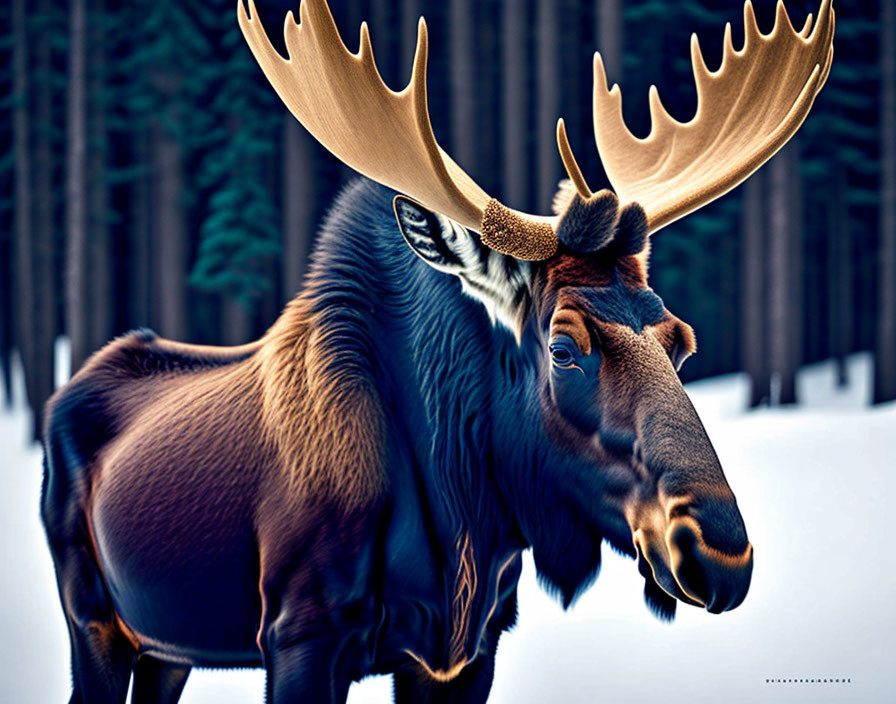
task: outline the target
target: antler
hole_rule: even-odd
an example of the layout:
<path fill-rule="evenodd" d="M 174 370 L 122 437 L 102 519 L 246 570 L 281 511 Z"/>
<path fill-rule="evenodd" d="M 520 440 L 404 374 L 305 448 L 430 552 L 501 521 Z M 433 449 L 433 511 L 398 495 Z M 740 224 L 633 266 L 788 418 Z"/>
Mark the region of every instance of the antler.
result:
<path fill-rule="evenodd" d="M 594 54 L 594 125 L 598 150 L 607 175 L 621 202 L 637 202 L 647 211 L 649 232 L 654 232 L 733 189 L 773 156 L 799 128 L 827 77 L 833 56 L 834 13 L 830 0 L 823 0 L 811 35 L 812 15 L 798 34 L 792 27 L 782 1 L 778 2 L 775 26 L 769 35 L 760 34 L 750 0 L 744 6 L 745 42 L 740 52 L 733 48 L 730 24 L 726 25 L 722 66 L 715 73 L 707 70 L 695 34 L 691 40 L 692 63 L 699 103 L 694 118 L 685 124 L 674 120 L 663 108 L 655 86 L 650 87 L 649 100 L 652 128 L 647 138 L 639 139 L 628 130 L 622 117 L 621 92 L 617 84 L 609 91 L 601 54 Z M 573 156 L 561 122 L 557 129 L 561 154 L 568 173 L 582 198 L 592 195 Z"/>
<path fill-rule="evenodd" d="M 430 123 L 427 104 L 426 71 L 428 37 L 424 19 L 420 19 L 412 76 L 406 88 L 397 94 L 386 86 L 376 68 L 366 22 L 361 25 L 359 53 L 353 54 L 344 46 L 325 0 L 301 0 L 298 25 L 289 11 L 285 19 L 284 33 L 289 59 L 282 58 L 271 45 L 258 17 L 253 0 L 249 0 L 251 19 L 240 0 L 237 11 L 241 30 L 265 74 L 293 115 L 334 155 L 359 172 L 413 198 L 469 228 L 482 232 L 482 241 L 494 249 L 521 259 L 546 259 L 556 252 L 557 240 L 550 219 L 515 213 L 488 196 L 437 144 Z"/>
<path fill-rule="evenodd" d="M 750 0 L 744 7 L 745 43 L 740 52 L 733 49 L 730 25 L 726 26 L 723 62 L 718 72 L 707 70 L 695 35 L 692 39 L 692 60 L 698 95 L 697 113 L 689 123 L 676 122 L 662 107 L 655 87 L 650 88 L 651 133 L 645 140 L 634 137 L 623 122 L 619 86 L 609 90 L 601 57 L 595 54 L 594 118 L 597 146 L 610 181 L 622 203 L 638 202 L 646 212 L 651 233 L 718 197 L 742 182 L 787 142 L 805 118 L 831 67 L 834 20 L 831 0 L 823 0 L 813 32 L 811 14 L 801 32 L 795 32 L 780 0 L 774 29 L 766 36 L 759 32 Z M 491 198 L 437 145 L 429 119 L 426 89 L 427 33 L 424 19 L 420 20 L 412 76 L 406 88 L 397 94 L 385 85 L 376 68 L 366 22 L 361 25 L 360 50 L 354 55 L 344 46 L 325 0 L 301 0 L 299 25 L 288 12 L 284 32 L 289 59 L 284 59 L 272 47 L 250 0 L 251 19 L 240 0 L 238 14 L 240 27 L 264 73 L 296 118 L 331 152 L 352 168 L 481 233 L 483 244 L 519 259 L 540 260 L 552 257 L 558 247 L 556 228 L 560 219 L 519 213 Z M 587 200 L 593 196 L 572 154 L 562 120 L 558 121 L 557 138 L 563 162 L 580 195 Z"/>

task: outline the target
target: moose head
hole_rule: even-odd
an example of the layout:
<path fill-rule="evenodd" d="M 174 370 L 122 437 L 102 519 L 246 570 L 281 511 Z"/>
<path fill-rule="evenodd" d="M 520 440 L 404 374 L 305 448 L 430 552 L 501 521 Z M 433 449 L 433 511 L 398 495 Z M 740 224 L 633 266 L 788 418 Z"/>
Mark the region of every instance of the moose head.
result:
<path fill-rule="evenodd" d="M 603 489 L 599 495 L 570 491 L 596 519 L 604 538 L 638 558 L 648 597 L 661 613 L 671 614 L 675 599 L 718 613 L 739 606 L 748 591 L 754 555 L 738 507 L 708 437 L 676 374 L 696 346 L 693 329 L 669 312 L 647 283 L 649 238 L 661 228 L 735 188 L 783 146 L 803 122 L 831 67 L 834 18 L 830 0 L 823 0 L 816 23 L 810 15 L 801 31 L 795 31 L 781 3 L 772 32 L 761 34 L 749 1 L 744 8 L 745 43 L 736 51 L 727 26 L 721 67 L 713 72 L 706 67 L 695 35 L 690 48 L 699 104 L 694 118 L 683 124 L 664 110 L 655 87 L 650 90 L 651 133 L 640 140 L 623 124 L 619 86 L 609 88 L 600 54 L 594 57 L 594 128 L 598 150 L 613 190 L 591 191 L 574 157 L 561 119 L 556 127 L 559 151 L 570 180 L 556 196 L 553 216 L 530 215 L 510 209 L 485 193 L 437 144 L 429 121 L 426 83 L 427 29 L 421 18 L 412 77 L 407 87 L 397 94 L 384 85 L 375 65 L 367 26 L 362 24 L 358 54 L 346 50 L 324 0 L 304 0 L 298 25 L 289 13 L 285 23 L 286 60 L 272 48 L 250 0 L 250 15 L 239 5 L 239 24 L 262 69 L 294 116 L 331 152 L 359 172 L 398 191 L 394 207 L 402 233 L 413 250 L 432 267 L 460 278 L 464 288 L 520 339 L 531 328 L 542 352 L 538 397 L 550 442 L 589 462 Z"/>

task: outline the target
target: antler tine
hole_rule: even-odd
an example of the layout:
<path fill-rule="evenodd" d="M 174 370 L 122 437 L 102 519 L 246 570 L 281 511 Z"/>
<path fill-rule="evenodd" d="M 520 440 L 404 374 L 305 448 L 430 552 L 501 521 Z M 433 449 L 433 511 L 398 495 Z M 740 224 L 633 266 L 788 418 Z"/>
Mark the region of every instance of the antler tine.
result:
<path fill-rule="evenodd" d="M 802 29 L 799 34 L 803 38 L 807 38 L 812 27 L 813 17 L 813 13 L 808 13 L 805 23 Z"/>
<path fill-rule="evenodd" d="M 377 70 L 366 23 L 361 26 L 359 52 L 353 55 L 344 45 L 326 2 L 322 0 L 302 0 L 299 10 L 300 24 L 295 22 L 292 12 L 286 15 L 284 33 L 289 59 L 283 59 L 273 48 L 259 20 L 254 0 L 249 0 L 250 17 L 241 1 L 238 7 L 239 23 L 256 58 L 275 89 L 294 115 L 327 148 L 349 165 L 374 179 L 408 194 L 419 193 L 419 185 L 425 182 L 424 202 L 469 227 L 477 228 L 489 197 L 467 176 L 461 184 L 455 183 L 459 167 L 447 165 L 432 133 L 426 101 L 427 30 L 423 20 L 419 25 L 413 72 L 408 85 L 399 93 L 388 89 Z M 366 129 L 357 129 L 361 121 Z"/>
<path fill-rule="evenodd" d="M 649 232 L 653 232 L 729 191 L 747 178 L 786 143 L 802 123 L 828 75 L 833 55 L 832 42 L 835 18 L 830 0 L 822 0 L 814 27 L 811 16 L 799 32 L 794 29 L 782 2 L 778 2 L 775 26 L 767 36 L 759 32 L 751 2 L 744 3 L 744 45 L 738 52 L 733 45 L 730 25 L 726 26 L 723 42 L 723 61 L 715 73 L 707 68 L 695 34 L 691 39 L 691 57 L 699 104 L 692 120 L 680 123 L 665 111 L 655 88 L 651 87 L 649 98 L 652 126 L 649 136 L 640 140 L 627 129 L 621 113 L 621 93 L 616 85 L 609 90 L 601 56 L 594 56 L 594 117 L 596 142 L 607 174 L 622 202 L 639 202 L 648 214 Z M 575 159 L 563 157 L 568 170 Z"/>
<path fill-rule="evenodd" d="M 558 146 L 564 166 L 571 181 L 575 187 L 578 193 L 583 199 L 587 200 L 591 198 L 593 193 L 588 186 L 586 181 L 572 151 L 567 135 L 563 118 L 559 118 L 557 125 L 557 136 Z"/>
<path fill-rule="evenodd" d="M 259 20 L 253 0 L 249 0 L 250 17 L 241 0 L 237 9 L 240 28 L 263 71 L 292 114 L 333 154 L 360 173 L 409 196 L 466 227 L 481 232 L 483 242 L 494 249 L 521 259 L 543 259 L 552 256 L 558 246 L 551 219 L 511 211 L 487 195 L 439 146 L 432 131 L 427 104 L 426 72 L 428 36 L 424 19 L 420 21 L 411 81 L 400 93 L 388 88 L 377 70 L 367 25 L 361 24 L 359 51 L 354 55 L 345 47 L 325 0 L 302 0 L 299 9 L 300 23 L 296 23 L 291 12 L 287 14 L 283 31 L 289 59 L 282 58 L 271 44 Z"/>

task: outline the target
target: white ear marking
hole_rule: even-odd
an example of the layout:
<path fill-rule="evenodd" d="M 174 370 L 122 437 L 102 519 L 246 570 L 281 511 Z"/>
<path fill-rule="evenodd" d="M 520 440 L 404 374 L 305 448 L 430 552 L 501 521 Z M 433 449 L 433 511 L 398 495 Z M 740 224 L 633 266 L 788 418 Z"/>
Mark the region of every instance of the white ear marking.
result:
<path fill-rule="evenodd" d="M 460 280 L 463 292 L 483 305 L 492 325 L 499 323 L 511 331 L 519 340 L 522 326 L 530 305 L 531 263 L 498 253 L 484 245 L 474 233 L 447 217 L 427 210 L 422 206 L 402 196 L 394 198 L 394 208 L 404 240 L 418 256 L 434 269 L 457 276 Z"/>

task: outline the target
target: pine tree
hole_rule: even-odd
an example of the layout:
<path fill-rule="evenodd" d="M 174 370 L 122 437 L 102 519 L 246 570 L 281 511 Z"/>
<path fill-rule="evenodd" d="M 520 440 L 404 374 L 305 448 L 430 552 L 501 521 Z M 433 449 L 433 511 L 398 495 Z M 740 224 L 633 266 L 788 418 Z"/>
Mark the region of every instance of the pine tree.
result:
<path fill-rule="evenodd" d="M 200 184 L 210 193 L 199 231 L 199 251 L 190 278 L 192 284 L 201 289 L 220 292 L 250 307 L 272 286 L 268 272 L 270 261 L 281 253 L 280 236 L 280 216 L 265 178 L 265 158 L 276 154 L 282 111 L 272 92 L 261 80 L 257 66 L 238 29 L 229 18 L 220 27 L 220 45 L 213 49 L 226 59 L 218 64 L 217 71 L 206 76 L 207 89 L 215 96 L 207 108 L 216 125 L 207 133 L 206 146 L 207 152 L 200 168 Z"/>
<path fill-rule="evenodd" d="M 138 215 L 149 220 L 137 229 L 150 235 L 150 242 L 133 242 L 134 248 L 149 254 L 150 264 L 146 276 L 149 292 L 149 323 L 165 336 L 184 340 L 189 334 L 187 278 L 192 247 L 190 209 L 201 198 L 194 180 L 184 176 L 211 138 L 215 121 L 207 107 L 208 74 L 215 70 L 216 59 L 204 28 L 221 9 L 200 5 L 187 5 L 170 0 L 139 0 L 122 11 L 122 22 L 141 27 L 140 38 L 119 64 L 129 79 L 122 99 L 135 133 L 136 153 L 145 157 L 148 162 L 131 164 L 132 175 L 139 180 L 134 187 L 135 198 L 147 209 Z M 228 13 L 233 25 L 231 7 Z"/>

